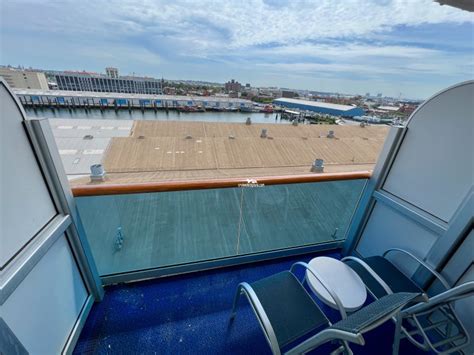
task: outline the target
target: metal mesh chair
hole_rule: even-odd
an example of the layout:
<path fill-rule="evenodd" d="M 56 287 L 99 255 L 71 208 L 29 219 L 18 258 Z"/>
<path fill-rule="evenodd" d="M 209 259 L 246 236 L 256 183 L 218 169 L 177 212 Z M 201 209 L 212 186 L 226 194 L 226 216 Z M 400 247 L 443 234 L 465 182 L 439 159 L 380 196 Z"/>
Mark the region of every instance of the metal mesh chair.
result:
<path fill-rule="evenodd" d="M 406 338 L 418 347 L 426 351 L 430 350 L 438 354 L 449 354 L 454 353 L 468 346 L 470 342 L 469 334 L 456 314 L 453 303 L 457 300 L 474 295 L 474 282 L 470 282 L 451 288 L 445 279 L 437 272 L 424 262 L 412 254 L 402 249 L 395 248 L 387 250 L 382 256 L 374 256 L 362 259 L 351 256 L 341 259 L 357 272 L 366 285 L 367 289 L 376 299 L 397 292 L 418 292 L 423 294 L 427 302 L 403 310 L 400 314 L 401 319 L 406 321 L 404 326 L 400 321 L 398 325 L 399 329 L 396 340 L 397 346 L 400 338 Z M 387 254 L 395 252 L 401 253 L 408 256 L 429 272 L 442 286 L 446 290 L 428 299 L 427 292 L 402 272 L 387 258 Z"/>
<path fill-rule="evenodd" d="M 258 320 L 273 353 L 280 354 L 286 349 L 286 354 L 298 354 L 305 353 L 329 341 L 339 341 L 340 345 L 335 351 L 352 355 L 348 342 L 364 345 L 365 341 L 362 334 L 376 327 L 395 316 L 404 307 L 411 302 L 418 299 L 419 294 L 413 293 L 401 293 L 388 295 L 352 314 L 347 316 L 336 294 L 328 288 L 316 270 L 312 270 L 306 263 L 298 262 L 293 265 L 290 270 L 279 273 L 250 284 L 244 282 L 239 284 L 235 298 L 231 315 L 231 321 L 235 318 L 238 301 L 241 294 L 246 296 Z M 333 297 L 336 303 L 340 308 L 342 320 L 336 323 L 332 324 L 303 286 L 304 280 L 300 281 L 294 273 L 294 269 L 298 266 L 305 268 L 316 277 Z"/>

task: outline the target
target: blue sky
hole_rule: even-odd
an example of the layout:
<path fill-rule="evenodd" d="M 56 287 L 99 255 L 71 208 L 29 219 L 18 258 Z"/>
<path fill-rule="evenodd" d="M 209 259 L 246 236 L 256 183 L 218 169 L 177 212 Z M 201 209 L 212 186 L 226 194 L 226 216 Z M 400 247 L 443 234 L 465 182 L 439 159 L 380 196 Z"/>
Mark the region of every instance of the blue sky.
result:
<path fill-rule="evenodd" d="M 232 78 L 257 86 L 273 86 L 350 93 L 374 93 L 412 98 L 426 98 L 445 87 L 474 77 L 474 14 L 440 4 L 431 0 L 321 0 L 315 1 L 279 0 L 175 1 L 84 0 L 78 1 L 62 0 L 48 1 L 0 0 L 1 32 L 0 64 L 20 65 L 59 70 L 82 70 L 102 72 L 106 66 L 117 66 L 121 73 L 170 78 L 224 82 Z"/>

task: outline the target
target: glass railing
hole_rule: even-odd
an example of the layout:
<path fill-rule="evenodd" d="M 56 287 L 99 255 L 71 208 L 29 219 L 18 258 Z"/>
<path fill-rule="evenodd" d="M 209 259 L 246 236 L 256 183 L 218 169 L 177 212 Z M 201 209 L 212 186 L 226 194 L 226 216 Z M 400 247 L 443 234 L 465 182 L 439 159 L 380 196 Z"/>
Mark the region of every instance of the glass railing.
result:
<path fill-rule="evenodd" d="M 259 181 L 247 180 L 228 188 L 205 188 L 201 185 L 183 184 L 158 185 L 156 189 L 141 186 L 132 192 L 125 186 L 88 186 L 84 189 L 74 189 L 78 208 L 99 272 L 101 276 L 242 256 L 343 241 L 354 211 L 367 180 L 367 174 L 357 178 L 345 180 L 266 185 Z M 155 190 L 160 192 L 142 192 Z M 93 195 L 96 188 L 97 195 Z"/>

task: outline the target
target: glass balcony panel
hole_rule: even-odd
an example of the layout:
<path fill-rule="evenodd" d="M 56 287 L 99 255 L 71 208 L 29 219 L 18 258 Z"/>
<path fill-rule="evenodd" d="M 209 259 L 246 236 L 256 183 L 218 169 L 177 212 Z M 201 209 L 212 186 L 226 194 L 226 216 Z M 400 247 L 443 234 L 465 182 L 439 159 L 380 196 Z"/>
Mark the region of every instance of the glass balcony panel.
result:
<path fill-rule="evenodd" d="M 190 263 L 318 244 L 343 240 L 366 180 L 355 180 L 249 187 L 168 192 L 78 197 L 76 201 L 99 272 L 101 276 Z"/>
<path fill-rule="evenodd" d="M 79 211 L 100 275 L 106 275 L 212 259 L 235 255 L 237 230 L 240 213 L 240 189 L 216 189 L 212 190 L 203 190 L 86 197 L 76 198 Z"/>
<path fill-rule="evenodd" d="M 349 180 L 341 181 L 279 185 L 243 189 L 242 219 L 240 227 L 239 254 L 244 254 L 337 241 L 344 239 L 353 213 L 358 202 L 366 180 Z"/>

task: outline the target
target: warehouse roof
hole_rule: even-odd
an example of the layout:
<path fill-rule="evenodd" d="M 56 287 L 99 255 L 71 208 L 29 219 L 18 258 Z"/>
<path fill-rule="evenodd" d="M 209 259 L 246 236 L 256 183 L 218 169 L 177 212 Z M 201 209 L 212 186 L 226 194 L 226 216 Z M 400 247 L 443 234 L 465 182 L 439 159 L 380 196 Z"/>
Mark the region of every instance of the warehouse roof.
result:
<path fill-rule="evenodd" d="M 397 111 L 401 108 L 397 106 L 379 106 L 378 108 L 379 110 L 390 111 Z"/>
<path fill-rule="evenodd" d="M 247 177 L 273 175 L 289 175 L 309 172 L 312 162 L 317 158 L 323 158 L 328 172 L 362 170 L 370 170 L 375 163 L 387 133 L 387 127 L 368 126 L 370 127 L 325 125 L 253 124 L 248 126 L 243 123 L 190 122 L 156 121 L 135 121 L 131 132 L 131 136 L 112 138 L 102 162 L 108 175 L 106 183 L 163 181 L 177 179 L 183 180 L 201 178 Z M 262 128 L 267 128 L 268 139 L 260 138 Z M 333 130 L 336 138 L 326 138 L 329 130 Z M 88 178 L 77 180 L 77 184 L 88 183 Z"/>
<path fill-rule="evenodd" d="M 273 101 L 276 103 L 289 103 L 294 104 L 305 105 L 315 107 L 331 109 L 343 111 L 347 111 L 356 108 L 356 106 L 345 105 L 329 103 L 316 101 L 304 100 L 298 99 L 284 98 L 280 98 Z"/>
<path fill-rule="evenodd" d="M 133 121 L 129 120 L 89 119 L 49 119 L 49 120 L 66 174 L 71 178 L 75 175 L 88 175 L 90 172 L 90 166 L 101 162 L 112 137 L 123 136 L 129 136 Z"/>

